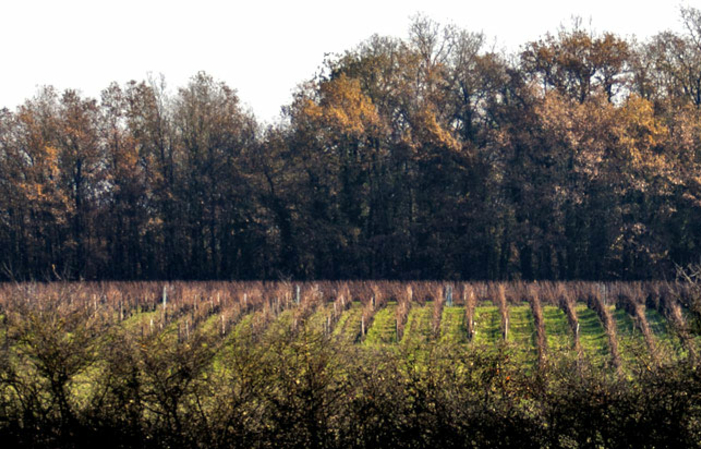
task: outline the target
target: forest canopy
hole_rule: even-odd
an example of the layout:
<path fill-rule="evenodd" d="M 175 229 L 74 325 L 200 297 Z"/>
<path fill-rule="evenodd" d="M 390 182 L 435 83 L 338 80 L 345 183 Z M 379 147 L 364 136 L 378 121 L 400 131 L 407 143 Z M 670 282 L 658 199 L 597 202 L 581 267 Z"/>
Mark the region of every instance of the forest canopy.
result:
<path fill-rule="evenodd" d="M 374 36 L 343 54 L 327 58 L 320 72 L 299 87 L 281 122 L 264 128 L 240 103 L 235 90 L 205 73 L 197 73 L 188 84 L 171 93 L 159 79 L 108 85 L 98 100 L 47 86 L 15 110 L 0 109 L 0 280 L 107 279 L 658 279 L 673 276 L 676 267 L 701 260 L 701 10 L 682 8 L 683 32 L 663 32 L 644 42 L 590 30 L 577 23 L 522 46 L 516 55 L 493 51 L 482 34 L 440 24 L 420 15 L 413 19 L 407 39 Z"/>

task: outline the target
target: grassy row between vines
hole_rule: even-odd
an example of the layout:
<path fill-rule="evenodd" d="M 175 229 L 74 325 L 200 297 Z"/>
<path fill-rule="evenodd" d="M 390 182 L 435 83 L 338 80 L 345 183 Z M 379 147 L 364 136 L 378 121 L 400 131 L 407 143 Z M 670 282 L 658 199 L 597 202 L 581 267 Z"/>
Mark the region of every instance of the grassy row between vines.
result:
<path fill-rule="evenodd" d="M 637 285 L 492 284 L 376 283 L 101 284 L 27 285 L 0 287 L 0 436 L 12 447 L 112 447 L 492 447 L 500 445 L 527 447 L 692 447 L 701 442 L 701 383 L 694 304 L 685 290 Z"/>

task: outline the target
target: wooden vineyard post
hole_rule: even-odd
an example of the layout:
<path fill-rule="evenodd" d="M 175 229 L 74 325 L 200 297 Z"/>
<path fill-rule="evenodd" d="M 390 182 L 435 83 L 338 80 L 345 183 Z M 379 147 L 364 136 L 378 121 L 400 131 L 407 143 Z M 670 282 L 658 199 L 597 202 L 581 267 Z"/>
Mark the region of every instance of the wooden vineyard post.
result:
<path fill-rule="evenodd" d="M 603 301 L 604 306 L 607 306 L 607 289 L 605 284 L 599 284 L 599 287 L 602 295 Z"/>
<path fill-rule="evenodd" d="M 500 283 L 496 285 L 496 301 L 500 312 L 501 318 L 502 328 L 503 326 L 502 333 L 503 338 L 505 341 L 508 339 L 509 319 L 509 314 L 507 300 L 504 285 Z"/>
<path fill-rule="evenodd" d="M 163 311 L 164 321 L 167 321 L 167 286 L 165 285 L 163 286 L 162 297 L 162 305 Z"/>
<path fill-rule="evenodd" d="M 467 284 L 463 284 L 463 302 L 465 306 L 465 317 L 468 336 L 469 339 L 472 340 L 476 333 L 474 319 L 474 315 L 476 304 L 475 290 L 472 285 Z"/>

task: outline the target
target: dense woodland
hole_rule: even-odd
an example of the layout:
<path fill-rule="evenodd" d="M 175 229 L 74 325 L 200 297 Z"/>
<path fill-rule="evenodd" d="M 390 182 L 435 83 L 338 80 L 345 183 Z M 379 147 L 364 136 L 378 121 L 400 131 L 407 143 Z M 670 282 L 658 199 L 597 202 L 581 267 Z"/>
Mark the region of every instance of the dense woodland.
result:
<path fill-rule="evenodd" d="M 201 72 L 186 85 L 171 92 L 160 79 L 109 85 L 98 100 L 46 87 L 13 111 L 0 109 L 0 279 L 337 279 L 341 278 L 448 279 L 645 279 L 670 277 L 677 266 L 701 259 L 701 10 L 681 9 L 681 32 L 663 32 L 644 42 L 592 30 L 576 22 L 508 54 L 494 50 L 485 36 L 416 16 L 406 39 L 373 36 L 345 54 L 328 57 L 319 73 L 298 88 L 280 123 L 264 127 L 240 103 L 234 89 Z"/>

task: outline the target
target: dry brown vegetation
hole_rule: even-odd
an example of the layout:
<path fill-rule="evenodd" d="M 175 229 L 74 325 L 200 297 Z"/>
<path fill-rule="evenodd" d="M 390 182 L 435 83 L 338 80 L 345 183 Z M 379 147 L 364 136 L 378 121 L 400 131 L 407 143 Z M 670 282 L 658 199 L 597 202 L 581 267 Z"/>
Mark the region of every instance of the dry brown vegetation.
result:
<path fill-rule="evenodd" d="M 559 442 L 597 441 L 606 448 L 624 440 L 635 447 L 691 447 L 701 434 L 701 425 L 695 412 L 701 404 L 701 383 L 694 353 L 669 359 L 658 353 L 643 370 L 626 370 L 620 360 L 613 370 L 589 364 L 575 338 L 575 359 L 567 360 L 548 353 L 543 305 L 560 305 L 576 338 L 578 323 L 573 304 L 586 300 L 602 319 L 610 345 L 616 341 L 609 308 L 614 304 L 627 311 L 646 340 L 655 337 L 642 321 L 646 307 L 661 312 L 688 348 L 695 348 L 694 289 L 686 285 L 669 283 L 606 284 L 606 305 L 600 283 L 471 283 L 355 281 L 351 282 L 228 282 L 3 284 L 0 288 L 0 436 L 13 447 L 82 447 L 99 441 L 104 447 L 444 447 L 473 438 L 475 447 L 495 446 L 496 442 L 525 447 L 561 447 Z M 505 342 L 489 347 L 472 342 L 404 345 L 402 335 L 410 309 L 428 306 L 430 340 L 438 341 L 449 284 L 454 305 L 464 307 L 466 335 L 474 335 L 474 314 L 486 302 L 496 304 Z M 510 352 L 508 306 L 529 304 L 539 362 L 530 367 Z M 398 344 L 382 346 L 357 345 L 378 311 L 395 300 Z M 336 336 L 333 329 L 353 307 L 362 320 L 350 341 Z"/>
<path fill-rule="evenodd" d="M 581 294 L 585 295 L 586 300 L 590 308 L 596 311 L 599 317 L 602 322 L 607 335 L 610 355 L 612 364 L 616 369 L 620 370 L 621 364 L 616 327 L 615 322 L 607 306 L 607 286 L 599 284 L 581 286 Z"/>
<path fill-rule="evenodd" d="M 530 305 L 534 321 L 536 332 L 536 345 L 538 352 L 538 357 L 539 365 L 542 366 L 546 364 L 547 350 L 547 342 L 544 317 L 543 316 L 543 310 L 538 287 L 534 285 L 530 285 L 527 290 L 528 301 Z"/>
<path fill-rule="evenodd" d="M 653 358 L 658 356 L 658 346 L 645 314 L 646 308 L 654 309 L 665 317 L 671 329 L 692 355 L 696 351 L 684 311 L 690 309 L 687 289 L 681 284 L 653 282 L 643 283 L 482 283 L 401 282 L 379 281 L 334 281 L 305 283 L 283 282 L 126 282 L 4 284 L 0 289 L 0 308 L 12 311 L 18 307 L 61 308 L 54 313 L 61 315 L 63 310 L 80 310 L 109 324 L 127 323 L 142 336 L 160 332 L 172 323 L 177 323 L 178 334 L 186 337 L 205 323 L 216 327 L 220 335 L 226 335 L 246 316 L 254 316 L 248 324 L 255 334 L 262 332 L 284 312 L 289 310 L 292 332 L 302 328 L 314 313 L 323 313 L 323 328 L 329 335 L 345 311 L 356 301 L 360 304 L 362 311 L 357 339 L 362 339 L 372 325 L 375 314 L 391 301 L 397 304 L 395 315 L 397 342 L 402 340 L 410 310 L 414 307 L 432 306 L 431 331 L 434 339 L 439 337 L 448 288 L 452 289 L 452 304 L 465 308 L 463 326 L 469 340 L 474 334 L 474 314 L 478 305 L 488 301 L 498 306 L 502 339 L 509 341 L 509 304 L 529 304 L 535 331 L 535 341 L 541 363 L 545 362 L 548 349 L 542 308 L 544 303 L 560 307 L 566 316 L 572 333 L 573 349 L 580 354 L 579 321 L 573 304 L 583 301 L 597 313 L 607 334 L 610 355 L 613 366 L 621 366 L 615 322 L 609 309 L 612 305 L 625 310 L 641 333 Z"/>

